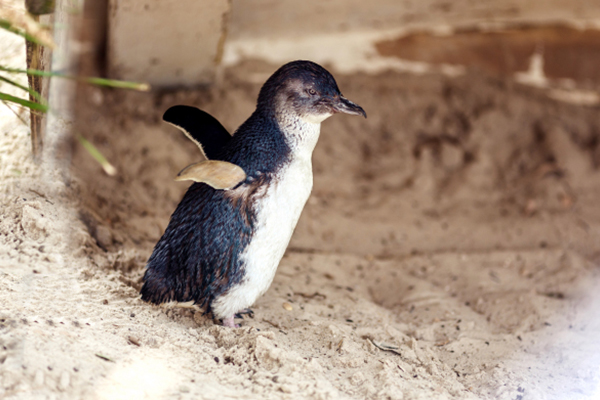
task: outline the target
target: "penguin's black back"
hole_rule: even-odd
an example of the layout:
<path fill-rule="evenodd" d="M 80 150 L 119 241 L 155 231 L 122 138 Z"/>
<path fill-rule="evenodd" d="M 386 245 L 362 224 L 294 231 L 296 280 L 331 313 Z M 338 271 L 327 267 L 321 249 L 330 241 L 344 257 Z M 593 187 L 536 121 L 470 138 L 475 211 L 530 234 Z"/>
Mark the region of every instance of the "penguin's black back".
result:
<path fill-rule="evenodd" d="M 225 146 L 220 156 L 222 160 L 230 162 L 239 166 L 250 176 L 255 176 L 260 173 L 265 174 L 270 174 L 276 171 L 288 160 L 290 152 L 290 148 L 274 117 L 267 113 L 263 113 L 256 111 L 238 129 L 233 136 L 231 141 Z"/>
<path fill-rule="evenodd" d="M 257 211 L 256 199 L 252 195 L 235 198 L 226 191 L 214 189 L 203 183 L 193 183 L 172 215 L 169 224 L 154 250 L 148 262 L 142 290 L 142 300 L 158 304 L 171 301 L 185 302 L 191 301 L 210 310 L 211 302 L 233 285 L 240 283 L 244 276 L 242 256 L 252 237 Z M 278 168 L 288 161 L 290 149 L 276 122 L 271 116 L 255 112 L 238 130 L 219 153 L 219 159 L 231 162 L 243 168 L 247 175 L 245 183 L 251 188 L 270 184 Z"/>

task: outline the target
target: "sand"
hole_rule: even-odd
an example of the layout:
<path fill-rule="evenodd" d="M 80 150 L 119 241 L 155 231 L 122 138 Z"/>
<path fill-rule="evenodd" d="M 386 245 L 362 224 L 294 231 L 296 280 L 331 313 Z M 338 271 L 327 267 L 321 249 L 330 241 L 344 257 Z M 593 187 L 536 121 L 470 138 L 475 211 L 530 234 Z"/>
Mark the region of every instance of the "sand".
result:
<path fill-rule="evenodd" d="M 224 399 L 594 399 L 600 395 L 600 296 L 596 290 L 600 276 L 600 208 L 596 205 L 600 190 L 600 121 L 598 108 L 565 104 L 549 98 L 544 91 L 474 73 L 452 78 L 439 75 L 378 74 L 336 75 L 344 95 L 366 108 L 368 120 L 338 114 L 325 122 L 314 157 L 315 187 L 271 288 L 253 307 L 254 317 L 245 316 L 239 329 L 224 328 L 194 309 L 157 307 L 141 302 L 138 293 L 146 261 L 188 184 L 172 181 L 179 170 L 202 157 L 195 146 L 178 131 L 160 121 L 161 114 L 172 104 L 191 104 L 210 111 L 232 132 L 252 111 L 260 85 L 277 66 L 248 62 L 228 69 L 220 87 L 165 93 L 144 94 L 86 88 L 80 101 L 78 131 L 94 143 L 117 168 L 117 176 L 111 177 L 74 141 L 72 169 L 60 175 L 30 161 L 27 127 L 4 109 L 0 125 L 0 397 L 8 399 Z"/>

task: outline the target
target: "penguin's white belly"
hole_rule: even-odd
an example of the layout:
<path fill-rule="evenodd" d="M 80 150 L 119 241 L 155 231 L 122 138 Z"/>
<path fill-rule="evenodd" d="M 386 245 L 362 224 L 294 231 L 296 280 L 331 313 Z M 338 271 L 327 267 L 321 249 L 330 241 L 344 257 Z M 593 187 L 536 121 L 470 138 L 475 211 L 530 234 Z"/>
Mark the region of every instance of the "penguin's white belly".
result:
<path fill-rule="evenodd" d="M 257 209 L 255 231 L 242 257 L 245 267 L 245 275 L 241 283 L 231 288 L 222 296 L 216 299 L 211 306 L 215 315 L 220 318 L 225 318 L 253 304 L 258 297 L 265 293 L 272 281 L 280 261 L 288 245 L 295 227 L 312 189 L 313 180 L 311 160 L 310 156 L 293 160 L 276 175 L 263 197 L 258 200 Z"/>

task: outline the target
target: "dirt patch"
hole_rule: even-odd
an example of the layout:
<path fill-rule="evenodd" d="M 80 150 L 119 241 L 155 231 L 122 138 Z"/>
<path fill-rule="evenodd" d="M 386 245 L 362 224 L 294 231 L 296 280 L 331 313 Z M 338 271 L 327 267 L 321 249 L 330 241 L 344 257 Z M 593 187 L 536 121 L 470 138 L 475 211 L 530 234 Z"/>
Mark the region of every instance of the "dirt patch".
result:
<path fill-rule="evenodd" d="M 14 186 L 7 195 L 1 242 L 9 250 L 13 236 L 21 240 L 15 249 L 18 258 L 5 257 L 0 281 L 7 306 L 0 332 L 5 349 L 0 354 L 4 396 L 19 398 L 32 391 L 42 396 L 109 398 L 319 398 L 460 399 L 593 398 L 600 377 L 598 301 L 592 288 L 598 280 L 600 214 L 596 200 L 600 192 L 600 122 L 597 108 L 576 107 L 551 100 L 543 92 L 475 74 L 457 78 L 393 74 L 336 76 L 344 95 L 366 108 L 368 120 L 336 115 L 323 124 L 321 138 L 314 155 L 315 187 L 273 284 L 238 330 L 225 329 L 195 310 L 156 308 L 137 299 L 144 264 L 188 185 L 172 181 L 178 171 L 201 157 L 195 145 L 159 118 L 170 105 L 187 104 L 206 109 L 232 131 L 252 112 L 260 84 L 276 67 L 249 62 L 227 71 L 222 87 L 148 95 L 87 89 L 77 130 L 94 143 L 119 170 L 117 177 L 107 177 L 80 147 L 75 147 L 72 175 L 63 203 L 74 212 L 70 219 L 78 240 L 61 260 L 53 225 L 63 214 L 48 220 L 44 213 L 54 208 L 42 198 L 15 199 L 26 188 Z M 41 191 L 53 203 L 58 197 Z"/>

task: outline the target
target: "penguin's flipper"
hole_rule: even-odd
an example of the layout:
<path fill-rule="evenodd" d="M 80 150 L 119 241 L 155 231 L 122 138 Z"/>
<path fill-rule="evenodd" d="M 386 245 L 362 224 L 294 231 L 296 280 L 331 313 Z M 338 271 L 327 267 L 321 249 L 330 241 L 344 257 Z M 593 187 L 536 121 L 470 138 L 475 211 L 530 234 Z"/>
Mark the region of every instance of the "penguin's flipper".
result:
<path fill-rule="evenodd" d="M 168 123 L 183 131 L 183 133 L 199 147 L 204 156 L 208 159 L 215 159 L 223 148 L 231 138 L 231 136 L 218 120 L 209 114 L 195 107 L 181 105 L 177 105 L 169 108 L 163 115 L 163 120 Z"/>
<path fill-rule="evenodd" d="M 197 182 L 203 182 L 216 189 L 220 190 L 233 188 L 246 179 L 246 174 L 242 168 L 232 163 L 222 161 L 208 160 L 193 164 L 185 168 L 179 173 L 175 179 L 177 181 L 191 180 Z"/>

